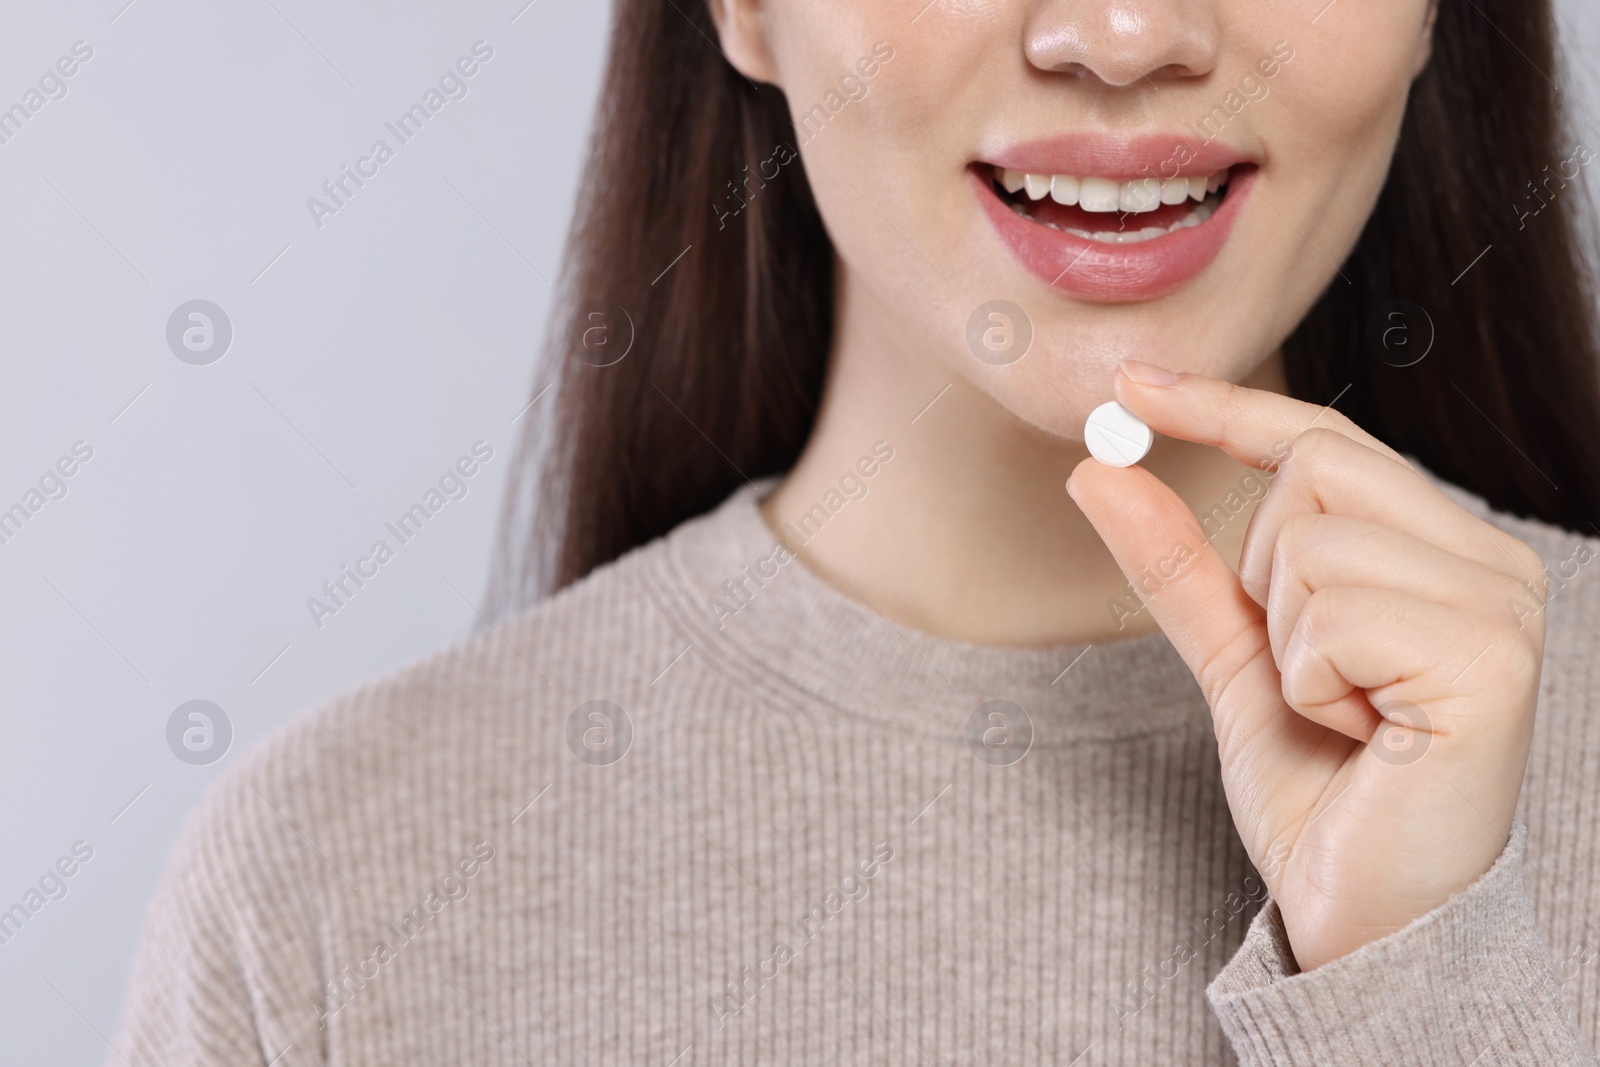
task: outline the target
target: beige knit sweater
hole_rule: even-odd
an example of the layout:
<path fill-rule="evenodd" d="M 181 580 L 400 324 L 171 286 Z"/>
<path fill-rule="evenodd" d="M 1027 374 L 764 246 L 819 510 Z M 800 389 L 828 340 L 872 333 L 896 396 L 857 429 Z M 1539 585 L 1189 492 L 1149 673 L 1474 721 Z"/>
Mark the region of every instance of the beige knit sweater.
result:
<path fill-rule="evenodd" d="M 1600 542 L 1494 514 L 1457 489 L 1450 495 L 1536 547 L 1551 567 L 1547 649 L 1537 732 L 1516 832 L 1494 869 L 1434 913 L 1317 971 L 1298 975 L 1276 911 L 1238 840 L 1225 805 L 1208 711 L 1192 678 L 1161 633 L 1102 646 L 1023 649 L 973 646 L 907 630 L 832 588 L 777 546 L 755 506 L 770 478 L 494 630 L 333 699 L 236 763 L 186 827 L 150 909 L 111 1063 L 144 1065 L 771 1064 L 1591 1064 L 1600 1024 L 1600 578 L 1587 566 Z"/>

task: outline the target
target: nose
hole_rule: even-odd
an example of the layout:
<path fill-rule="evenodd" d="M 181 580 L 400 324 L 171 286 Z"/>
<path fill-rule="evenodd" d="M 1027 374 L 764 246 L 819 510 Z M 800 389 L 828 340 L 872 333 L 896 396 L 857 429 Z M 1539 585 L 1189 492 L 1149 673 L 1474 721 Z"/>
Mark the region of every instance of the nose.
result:
<path fill-rule="evenodd" d="M 1214 0 L 1038 0 L 1032 5 L 1025 31 L 1025 50 L 1029 63 L 1040 70 L 1097 79 L 1111 87 L 1127 87 L 1147 79 L 1154 82 L 1205 75 L 1215 67 L 1221 47 Z"/>

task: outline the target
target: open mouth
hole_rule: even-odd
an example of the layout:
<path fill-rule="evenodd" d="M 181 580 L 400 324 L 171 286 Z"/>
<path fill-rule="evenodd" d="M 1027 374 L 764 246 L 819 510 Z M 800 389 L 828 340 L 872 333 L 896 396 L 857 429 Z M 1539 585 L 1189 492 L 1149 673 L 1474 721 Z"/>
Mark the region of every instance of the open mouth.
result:
<path fill-rule="evenodd" d="M 988 164 L 979 164 L 998 199 L 1019 217 L 1065 234 L 1113 245 L 1140 244 L 1203 225 L 1219 210 L 1228 196 L 1230 179 L 1245 166 L 1225 168 L 1212 174 L 1169 179 L 1151 178 L 1123 181 L 1102 177 L 1025 173 Z"/>
<path fill-rule="evenodd" d="M 1260 165 L 1229 146 L 1162 137 L 1124 138 L 1082 135 L 1012 146 L 997 160 L 972 160 L 966 166 L 969 183 L 1000 242 L 1023 268 L 1053 289 L 1093 302 L 1147 301 L 1175 293 L 1200 278 L 1221 255 L 1252 197 Z M 1184 173 L 1169 180 L 1149 177 L 1147 162 L 1172 145 L 1185 151 Z"/>

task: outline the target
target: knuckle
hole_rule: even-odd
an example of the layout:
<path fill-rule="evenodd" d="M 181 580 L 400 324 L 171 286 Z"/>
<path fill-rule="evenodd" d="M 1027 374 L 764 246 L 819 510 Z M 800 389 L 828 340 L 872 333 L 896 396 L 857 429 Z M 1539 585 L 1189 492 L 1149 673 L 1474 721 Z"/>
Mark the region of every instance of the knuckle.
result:
<path fill-rule="evenodd" d="M 1406 622 L 1404 609 L 1390 598 L 1369 596 L 1365 589 L 1335 586 L 1313 590 L 1306 599 L 1294 627 L 1298 637 L 1320 655 L 1320 645 L 1332 642 L 1337 633 L 1348 624 L 1358 624 L 1365 631 L 1378 632 Z"/>
<path fill-rule="evenodd" d="M 1514 576 L 1531 583 L 1542 599 L 1547 588 L 1548 576 L 1544 562 L 1540 554 L 1524 542 L 1508 536 L 1506 551 Z"/>
<path fill-rule="evenodd" d="M 1543 656 L 1542 641 L 1530 640 L 1513 640 L 1507 643 L 1501 655 L 1501 670 L 1513 686 L 1520 689 L 1530 689 L 1536 686 L 1542 670 Z"/>
<path fill-rule="evenodd" d="M 1248 400 L 1242 387 L 1235 383 L 1224 379 L 1222 383 L 1222 388 L 1218 401 L 1218 407 L 1222 414 L 1231 422 L 1236 418 L 1245 414 L 1244 407 Z"/>
<path fill-rule="evenodd" d="M 1290 563 L 1303 557 L 1316 541 L 1321 515 L 1308 512 L 1300 512 L 1286 519 L 1279 530 L 1274 554 L 1275 558 Z"/>
<path fill-rule="evenodd" d="M 1320 636 L 1324 635 L 1333 624 L 1339 609 L 1338 591 L 1334 589 L 1321 589 L 1313 592 L 1306 600 L 1294 625 L 1294 633 L 1304 642 L 1314 648 Z"/>
<path fill-rule="evenodd" d="M 1315 427 L 1311 429 L 1325 429 L 1329 432 L 1336 433 L 1349 439 L 1354 439 L 1358 436 L 1362 436 L 1366 433 L 1349 417 L 1336 409 L 1327 408 L 1321 417 L 1327 419 L 1331 425 L 1324 427 Z"/>
<path fill-rule="evenodd" d="M 1326 461 L 1326 455 L 1330 445 L 1330 435 L 1338 436 L 1332 431 L 1317 426 L 1298 433 L 1290 443 L 1287 451 L 1279 463 L 1276 481 L 1298 486 L 1314 480 L 1317 469 Z"/>
<path fill-rule="evenodd" d="M 1254 647 L 1253 635 L 1249 626 L 1241 626 L 1232 636 L 1211 650 L 1194 672 L 1196 678 L 1211 708 L 1218 709 L 1227 698 L 1229 687 L 1254 657 L 1268 650 Z"/>
<path fill-rule="evenodd" d="M 1498 620 L 1506 616 L 1509 609 L 1509 617 L 1518 623 L 1517 630 L 1524 628 L 1526 619 L 1541 612 L 1544 604 L 1546 591 L 1529 580 L 1511 574 L 1495 574 L 1488 582 L 1485 591 L 1485 610 L 1492 613 L 1491 617 Z"/>
<path fill-rule="evenodd" d="M 1294 515 L 1284 521 L 1277 534 L 1271 553 L 1270 573 L 1266 576 L 1269 588 L 1275 590 L 1291 580 L 1303 570 L 1318 538 L 1319 515 L 1302 512 Z"/>
<path fill-rule="evenodd" d="M 1291 460 L 1299 460 L 1302 465 L 1313 465 L 1323 459 L 1331 448 L 1336 446 L 1338 440 L 1349 440 L 1343 435 L 1329 427 L 1315 426 L 1304 430 L 1297 435 L 1291 445 Z"/>

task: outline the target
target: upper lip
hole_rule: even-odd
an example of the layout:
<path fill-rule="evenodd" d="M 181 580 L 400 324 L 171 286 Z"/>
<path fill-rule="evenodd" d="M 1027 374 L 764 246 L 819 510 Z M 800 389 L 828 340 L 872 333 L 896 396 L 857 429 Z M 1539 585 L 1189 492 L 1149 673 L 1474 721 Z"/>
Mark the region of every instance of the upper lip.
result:
<path fill-rule="evenodd" d="M 1204 177 L 1238 164 L 1257 162 L 1246 152 L 1215 140 L 1207 141 L 1189 134 L 1155 133 L 1130 136 L 1099 133 L 1083 133 L 1018 143 L 981 157 L 980 161 L 1022 173 L 1098 177 L 1124 181 L 1152 178 Z"/>

